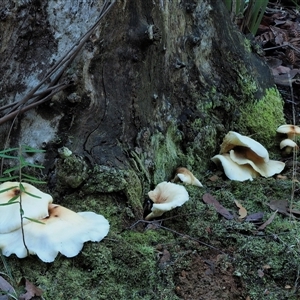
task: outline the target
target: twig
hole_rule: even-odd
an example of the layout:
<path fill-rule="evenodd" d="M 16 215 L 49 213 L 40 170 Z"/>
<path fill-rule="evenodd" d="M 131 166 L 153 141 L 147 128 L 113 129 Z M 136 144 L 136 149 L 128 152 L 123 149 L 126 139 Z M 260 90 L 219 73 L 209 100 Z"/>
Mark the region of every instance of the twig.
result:
<path fill-rule="evenodd" d="M 16 116 L 29 110 L 45 102 L 51 98 L 53 97 L 53 95 L 62 90 L 72 85 L 70 84 L 69 84 L 62 86 L 55 90 L 50 94 L 44 98 L 43 98 L 36 102 L 34 102 L 25 106 L 22 109 L 21 107 L 16 111 L 14 111 L 5 116 L 0 119 L 0 125 L 11 119 Z"/>
<path fill-rule="evenodd" d="M 291 43 L 285 42 L 284 44 L 268 48 L 264 48 L 263 50 L 265 51 L 278 49 L 281 48 L 289 47 L 298 52 L 300 52 L 300 49 L 292 45 Z"/>
<path fill-rule="evenodd" d="M 215 250 L 221 253 L 230 257 L 230 255 L 215 247 L 199 240 L 190 236 L 186 234 L 183 234 L 174 230 L 156 223 L 156 221 L 138 220 L 132 225 L 127 229 L 132 229 L 140 223 L 153 224 L 155 223 L 155 225 L 167 231 L 169 231 L 175 234 L 183 237 L 187 237 L 191 240 L 195 241 L 207 247 Z M 163 219 L 159 221 L 164 221 L 164 219 Z M 170 219 L 169 217 L 168 219 Z"/>
<path fill-rule="evenodd" d="M 22 113 L 44 102 L 52 97 L 55 93 L 51 93 L 51 97 L 41 98 L 39 97 L 43 97 L 45 93 L 52 91 L 53 88 L 56 93 L 63 89 L 56 89 L 55 87 L 66 69 L 72 62 L 96 28 L 100 23 L 102 19 L 108 12 L 112 7 L 115 4 L 116 0 L 106 0 L 101 9 L 98 20 L 95 23 L 71 48 L 47 73 L 42 81 L 34 88 L 23 98 L 19 101 L 12 104 L 5 105 L 5 106 L 0 108 L 2 110 L 10 108 L 4 117 L 0 118 L 0 125 L 6 122 L 11 119 L 19 113 Z M 50 80 L 51 81 L 46 90 L 36 93 L 45 83 Z M 30 100 L 35 98 L 36 104 L 30 107 L 24 105 Z M 57 72 L 58 72 L 56 76 L 51 80 L 51 76 L 55 74 Z M 69 85 L 65 85 L 64 88 L 65 88 Z"/>

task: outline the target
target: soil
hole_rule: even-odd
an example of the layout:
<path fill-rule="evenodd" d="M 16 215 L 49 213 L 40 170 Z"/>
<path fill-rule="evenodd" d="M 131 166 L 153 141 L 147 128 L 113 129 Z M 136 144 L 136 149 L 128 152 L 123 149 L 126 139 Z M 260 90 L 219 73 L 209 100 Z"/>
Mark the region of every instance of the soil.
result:
<path fill-rule="evenodd" d="M 218 253 L 213 253 L 209 252 L 201 256 L 197 254 L 190 254 L 190 258 L 192 262 L 190 269 L 181 271 L 178 275 L 176 288 L 176 293 L 181 299 L 192 300 L 196 299 L 203 300 L 209 299 L 213 300 L 222 299 L 243 299 L 244 289 L 241 282 L 237 276 L 234 276 L 234 268 L 231 263 L 223 265 L 223 255 Z"/>

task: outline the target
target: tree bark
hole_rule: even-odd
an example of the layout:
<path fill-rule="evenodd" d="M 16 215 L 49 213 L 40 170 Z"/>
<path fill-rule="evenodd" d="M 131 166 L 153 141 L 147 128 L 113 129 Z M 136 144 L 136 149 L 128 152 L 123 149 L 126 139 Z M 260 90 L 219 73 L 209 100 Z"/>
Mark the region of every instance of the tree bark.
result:
<path fill-rule="evenodd" d="M 27 144 L 33 147 L 47 149 L 46 156 L 34 158 L 46 166 L 46 171 L 53 170 L 60 164 L 54 165 L 58 155 L 57 149 L 65 146 L 78 156 L 82 157 L 89 167 L 99 165 L 119 169 L 132 169 L 132 165 L 139 165 L 133 172 L 143 173 L 148 187 L 161 181 L 170 179 L 175 168 L 182 164 L 200 173 L 207 169 L 211 156 L 216 153 L 223 136 L 229 130 L 242 130 L 244 134 L 253 134 L 254 129 L 246 125 L 239 129 L 241 111 L 245 105 L 263 97 L 273 84 L 268 69 L 260 57 L 251 52 L 251 46 L 229 21 L 228 14 L 221 1 L 180 1 L 176 2 L 150 1 L 118 1 L 95 30 L 70 66 L 52 84 L 66 84 L 66 89 L 58 92 L 46 102 L 22 114 L 18 113 L 13 123 L 9 121 L 1 125 L 1 136 L 3 141 L 8 138 L 6 147 L 18 144 Z M 77 41 L 97 21 L 97 12 L 103 3 L 87 4 L 31 1 L 22 4 L 11 1 L 9 6 L 2 6 L 1 56 L 2 106 L 19 101 L 42 80 L 58 59 L 64 57 Z M 4 117 L 10 112 L 9 108 L 1 111 Z M 38 91 L 43 91 L 45 84 Z"/>
<path fill-rule="evenodd" d="M 266 89 L 273 86 L 268 69 L 260 58 L 252 52 L 244 38 L 231 24 L 222 1 L 148 1 L 118 1 L 86 43 L 72 64 L 58 81 L 76 82 L 71 86 L 55 95 L 48 101 L 16 118 L 6 147 L 20 143 L 47 150 L 46 159 L 39 158 L 49 169 L 53 169 L 58 147 L 67 146 L 74 154 L 84 157 L 90 165 L 103 165 L 120 169 L 128 168 L 130 159 L 138 157 L 150 182 L 155 184 L 164 180 L 169 180 L 172 172 L 179 165 L 186 165 L 202 173 L 209 165 L 210 157 L 215 153 L 224 134 L 229 130 L 236 130 L 241 107 L 264 96 Z M 1 50 L 2 106 L 19 100 L 42 80 L 45 74 L 96 21 L 97 11 L 102 3 L 84 4 L 72 3 L 31 1 L 24 3 L 10 1 L 9 5 L 1 8 L 2 44 Z M 11 122 L 0 125 L 2 141 L 6 139 Z M 251 134 L 251 128 L 247 128 L 245 134 Z M 3 117 L 9 110 L 2 111 Z"/>

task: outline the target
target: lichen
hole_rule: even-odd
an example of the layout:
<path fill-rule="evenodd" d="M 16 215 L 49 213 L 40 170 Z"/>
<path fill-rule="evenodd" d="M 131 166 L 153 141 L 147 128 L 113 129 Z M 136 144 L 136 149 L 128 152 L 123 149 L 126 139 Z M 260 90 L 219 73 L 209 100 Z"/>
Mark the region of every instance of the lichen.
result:
<path fill-rule="evenodd" d="M 265 96 L 261 99 L 257 100 L 253 102 L 243 104 L 240 108 L 240 115 L 235 125 L 236 130 L 243 134 L 251 135 L 252 138 L 260 142 L 268 149 L 272 148 L 275 142 L 276 130 L 279 126 L 285 123 L 284 119 L 283 108 L 283 102 L 281 97 L 277 89 L 272 88 L 267 90 Z"/>

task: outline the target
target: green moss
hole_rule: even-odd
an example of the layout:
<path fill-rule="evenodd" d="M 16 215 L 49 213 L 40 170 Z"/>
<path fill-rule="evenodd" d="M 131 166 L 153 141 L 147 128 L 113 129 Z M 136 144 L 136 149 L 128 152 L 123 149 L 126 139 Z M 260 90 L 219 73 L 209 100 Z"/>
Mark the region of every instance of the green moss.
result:
<path fill-rule="evenodd" d="M 56 173 L 58 185 L 65 187 L 77 188 L 78 187 L 83 183 L 88 176 L 88 168 L 86 163 L 81 157 L 77 157 L 77 156 L 72 155 L 62 159 L 58 159 L 56 165 Z"/>
<path fill-rule="evenodd" d="M 179 165 L 181 161 L 182 153 L 179 146 L 179 142 L 181 141 L 181 135 L 177 128 L 175 124 L 170 123 L 166 133 L 164 134 L 158 132 L 153 135 L 151 139 L 151 146 L 153 153 L 154 168 L 153 177 L 153 182 L 155 185 L 163 181 L 170 180 L 175 168 Z"/>
<path fill-rule="evenodd" d="M 244 47 L 247 52 L 251 53 L 252 51 L 251 41 L 249 39 L 245 38 L 244 41 Z"/>
<path fill-rule="evenodd" d="M 244 104 L 240 109 L 240 114 L 239 119 L 235 125 L 239 132 L 243 134 L 251 134 L 253 138 L 263 144 L 267 149 L 271 148 L 275 141 L 276 131 L 277 127 L 285 123 L 284 119 L 283 110 L 283 102 L 281 98 L 277 89 L 273 88 L 267 90 L 265 97 L 257 101 L 253 102 L 249 104 Z"/>
<path fill-rule="evenodd" d="M 128 202 L 114 192 L 100 193 L 94 190 L 94 196 L 67 195 L 64 199 L 64 205 L 78 211 L 91 210 L 102 214 L 110 221 L 111 229 L 107 238 L 99 243 L 86 243 L 81 253 L 73 258 L 58 257 L 53 264 L 44 264 L 34 256 L 21 260 L 13 256 L 6 259 L 16 279 L 24 276 L 44 290 L 44 299 L 144 299 L 156 299 L 157 295 L 165 300 L 178 299 L 175 292 L 176 283 L 181 272 L 191 272 L 191 266 L 196 255 L 202 256 L 208 252 L 217 256 L 219 252 L 204 245 L 205 243 L 230 255 L 225 258 L 235 267 L 235 273 L 241 281 L 246 292 L 252 299 L 261 299 L 261 295 L 268 291 L 263 299 L 297 299 L 291 289 L 285 289 L 286 285 L 294 286 L 297 276 L 297 268 L 300 264 L 297 236 L 300 231 L 299 221 L 292 221 L 278 213 L 272 222 L 264 231 L 257 232 L 257 226 L 250 222 L 242 222 L 237 219 L 238 209 L 233 201 L 237 198 L 249 213 L 264 212 L 264 222 L 273 214 L 268 205 L 270 199 L 283 199 L 290 196 L 291 181 L 259 178 L 251 182 L 237 182 L 219 179 L 218 181 L 203 181 L 205 188 L 186 186 L 191 199 L 182 206 L 165 214 L 165 218 L 173 217 L 164 221 L 163 225 L 173 231 L 163 230 L 152 224 L 150 229 L 146 229 L 146 224 L 140 223 L 132 230 L 123 230 L 137 220 L 128 214 Z M 237 218 L 232 220 L 224 220 L 213 206 L 201 202 L 202 197 L 208 191 Z M 162 264 L 158 261 L 164 248 L 170 252 L 170 261 Z M 180 236 L 176 232 L 185 235 Z"/>
<path fill-rule="evenodd" d="M 127 170 L 119 169 L 114 168 L 106 166 L 100 166 L 98 165 L 94 167 L 94 169 L 89 171 L 89 178 L 82 187 L 81 192 L 90 195 L 88 194 L 103 193 L 101 194 L 114 193 L 119 192 L 124 194 L 129 206 L 136 212 L 141 212 L 143 200 L 142 189 L 142 183 L 135 172 L 129 168 Z"/>

